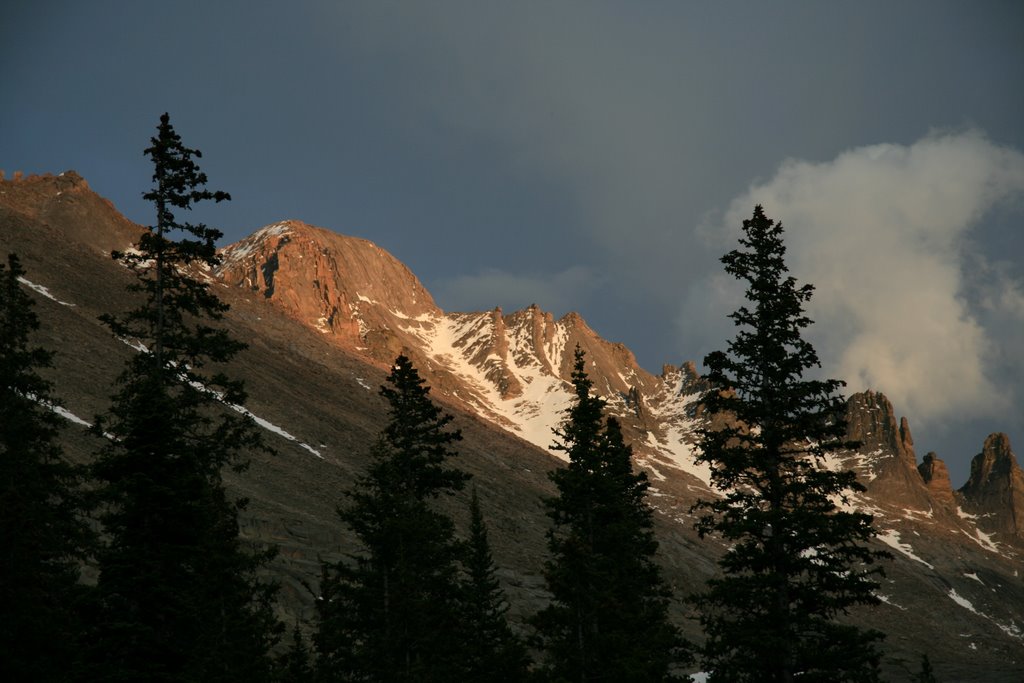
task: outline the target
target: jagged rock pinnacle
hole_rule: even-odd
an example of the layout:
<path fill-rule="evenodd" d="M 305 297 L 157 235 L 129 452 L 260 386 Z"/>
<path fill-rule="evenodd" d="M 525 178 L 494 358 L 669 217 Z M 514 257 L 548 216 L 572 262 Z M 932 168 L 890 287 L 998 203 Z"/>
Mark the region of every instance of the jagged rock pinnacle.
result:
<path fill-rule="evenodd" d="M 982 516 L 983 522 L 991 530 L 1024 537 L 1024 475 L 1017 462 L 1007 435 L 1003 433 L 992 433 L 985 441 L 982 452 L 972 458 L 970 478 L 960 491 L 970 512 Z"/>
<path fill-rule="evenodd" d="M 930 493 L 935 500 L 950 505 L 955 505 L 954 495 L 947 467 L 943 461 L 937 457 L 934 452 L 930 452 L 924 456 L 923 462 L 917 467 Z"/>
<path fill-rule="evenodd" d="M 883 393 L 872 391 L 850 395 L 846 413 L 848 438 L 860 443 L 859 450 L 864 456 L 873 460 L 872 467 L 877 477 L 867 484 L 870 491 L 910 507 L 927 510 L 931 504 L 927 489 L 918 469 L 909 424 L 905 417 L 897 423 L 895 412 L 891 403 Z"/>

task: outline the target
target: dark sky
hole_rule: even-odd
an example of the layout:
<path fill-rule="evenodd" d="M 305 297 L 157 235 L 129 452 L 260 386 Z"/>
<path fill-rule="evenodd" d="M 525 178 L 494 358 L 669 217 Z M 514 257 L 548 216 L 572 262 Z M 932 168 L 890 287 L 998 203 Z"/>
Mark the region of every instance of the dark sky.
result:
<path fill-rule="evenodd" d="M 885 392 L 913 427 L 920 456 L 933 449 L 949 464 L 956 487 L 967 478 L 969 460 L 991 430 L 1007 431 L 1020 452 L 1024 427 L 1024 2 L 492 2 L 66 2 L 14 0 L 0 19 L 0 169 L 31 173 L 75 169 L 133 220 L 148 224 L 152 210 L 140 200 L 152 173 L 141 153 L 164 110 L 188 145 L 201 149 L 212 189 L 228 190 L 235 200 L 200 213 L 233 241 L 268 223 L 291 217 L 372 240 L 410 266 L 446 311 L 539 306 L 558 315 L 576 309 L 603 337 L 628 345 L 651 372 L 722 347 L 731 332 L 726 316 L 740 301 L 716 259 L 735 244 L 741 222 L 759 202 L 787 227 L 790 267 L 796 278 L 817 285 L 811 333 L 827 374 L 847 380 L 851 391 L 870 387 Z"/>

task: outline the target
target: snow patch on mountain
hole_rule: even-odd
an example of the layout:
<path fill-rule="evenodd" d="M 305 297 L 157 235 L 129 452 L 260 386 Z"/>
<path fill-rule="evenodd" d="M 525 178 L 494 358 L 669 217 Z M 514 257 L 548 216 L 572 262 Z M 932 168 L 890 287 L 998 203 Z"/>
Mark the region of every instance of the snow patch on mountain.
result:
<path fill-rule="evenodd" d="M 549 449 L 555 438 L 554 431 L 562 422 L 575 399 L 571 384 L 556 373 L 563 363 L 571 338 L 570 321 L 553 321 L 545 336 L 538 335 L 531 321 L 497 321 L 493 313 L 422 314 L 415 316 L 391 310 L 401 332 L 414 338 L 435 372 L 441 370 L 455 377 L 459 388 L 452 393 L 468 404 L 479 414 L 538 447 Z M 688 393 L 681 372 L 665 379 L 648 407 L 652 425 L 650 430 L 640 427 L 643 440 L 634 444 L 638 462 L 655 479 L 664 479 L 667 468 L 689 473 L 710 489 L 710 467 L 696 464 L 693 443 L 695 420 L 689 415 L 695 396 Z M 626 400 L 618 390 L 605 397 L 614 412 L 627 412 Z M 634 369 L 616 372 L 626 386 L 635 386 L 641 382 Z M 505 391 L 510 384 L 515 391 Z M 565 458 L 557 450 L 554 455 Z"/>
<path fill-rule="evenodd" d="M 691 432 L 687 425 L 680 425 L 670 424 L 666 429 L 665 438 L 660 438 L 652 432 L 648 432 L 646 444 L 660 456 L 656 460 L 649 458 L 645 459 L 645 464 L 656 470 L 659 465 L 671 467 L 689 473 L 698 479 L 710 489 L 711 485 L 711 468 L 705 463 L 697 463 L 695 450 L 689 439 Z"/>
<path fill-rule="evenodd" d="M 19 276 L 17 279 L 22 284 L 26 286 L 47 298 L 61 305 L 69 307 L 75 307 L 75 304 L 63 301 L 59 299 L 51 293 L 47 287 L 34 283 L 23 277 Z"/>
<path fill-rule="evenodd" d="M 984 532 L 976 526 L 971 529 L 975 533 L 971 533 L 966 530 L 962 530 L 964 534 L 970 538 L 983 548 L 988 551 L 1008 557 L 1010 557 L 1000 550 L 999 543 L 992 540 L 992 535 Z"/>
<path fill-rule="evenodd" d="M 947 594 L 950 599 L 958 605 L 977 615 L 986 619 L 991 622 L 1008 635 L 1019 640 L 1024 640 L 1024 633 L 1018 625 L 1011 621 L 1009 624 L 1005 624 L 989 615 L 977 609 L 972 602 L 957 593 L 955 589 L 951 588 Z"/>
<path fill-rule="evenodd" d="M 660 438 L 652 432 L 648 432 L 647 442 L 659 455 L 659 463 L 663 461 L 670 466 L 688 473 L 702 482 L 706 487 L 711 488 L 711 470 L 709 464 L 696 462 L 695 431 L 697 426 L 696 419 L 691 416 L 693 406 L 699 395 L 690 390 L 682 373 L 677 371 L 664 377 L 661 389 L 652 399 L 649 410 L 656 422 L 665 426 L 664 436 Z"/>
<path fill-rule="evenodd" d="M 288 234 L 291 228 L 289 222 L 285 221 L 266 226 L 258 230 L 248 237 L 223 251 L 224 258 L 221 267 L 239 262 L 246 258 L 268 238 Z"/>
<path fill-rule="evenodd" d="M 43 403 L 44 406 L 56 414 L 73 423 L 76 424 L 87 427 L 92 427 L 91 423 L 79 417 L 67 409 L 61 406 L 49 403 Z"/>
<path fill-rule="evenodd" d="M 877 538 L 887 545 L 913 560 L 926 566 L 930 569 L 934 569 L 933 565 L 927 562 L 918 556 L 910 545 L 901 541 L 900 533 L 894 529 L 879 529 Z"/>
<path fill-rule="evenodd" d="M 245 407 L 225 401 L 222 393 L 214 390 L 197 381 L 189 380 L 183 374 L 181 378 L 198 390 L 213 396 L 220 402 L 243 415 L 248 417 L 265 430 L 270 431 L 290 441 L 319 458 L 323 459 L 322 453 L 294 436 L 279 426 L 253 413 Z M 140 341 L 118 337 L 119 341 L 141 353 L 149 353 L 148 347 Z M 70 414 L 64 417 L 72 421 L 87 425 L 89 424 Z M 61 410 L 51 407 L 56 412 L 63 415 Z"/>
<path fill-rule="evenodd" d="M 497 423 L 535 445 L 546 448 L 552 443 L 552 426 L 560 423 L 573 397 L 564 381 L 547 373 L 531 355 L 526 353 L 515 336 L 507 360 L 490 354 L 481 368 L 470 361 L 473 355 L 489 338 L 491 333 L 485 314 L 471 314 L 446 316 L 425 314 L 416 317 L 396 316 L 416 324 L 403 327 L 402 331 L 415 336 L 422 341 L 424 350 L 431 360 L 458 378 L 469 394 L 459 396 L 484 414 L 496 419 Z M 504 399 L 486 373 L 495 363 L 504 363 L 506 371 L 523 385 L 523 393 L 515 398 Z"/>
<path fill-rule="evenodd" d="M 303 442 L 282 428 L 274 424 L 263 418 L 256 415 L 246 408 L 236 404 L 224 403 L 237 412 L 251 419 L 258 425 L 266 430 L 275 433 L 289 441 L 296 443 L 296 445 L 311 453 L 318 458 L 323 459 L 322 455 L 319 451 L 308 444 Z"/>
<path fill-rule="evenodd" d="M 875 593 L 875 597 L 876 597 L 882 602 L 888 605 L 896 608 L 902 611 L 908 611 L 908 608 L 898 604 L 893 601 L 890 596 L 880 593 Z"/>

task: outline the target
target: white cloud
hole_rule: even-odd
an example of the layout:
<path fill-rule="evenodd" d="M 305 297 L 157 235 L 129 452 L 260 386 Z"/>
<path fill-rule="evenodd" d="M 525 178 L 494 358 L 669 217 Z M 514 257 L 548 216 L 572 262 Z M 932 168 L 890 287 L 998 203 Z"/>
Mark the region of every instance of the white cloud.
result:
<path fill-rule="evenodd" d="M 1007 415 L 1023 380 L 1024 350 L 1019 344 L 1024 321 L 1024 287 L 1009 271 L 978 253 L 974 239 L 995 206 L 1024 197 L 1024 154 L 996 145 L 974 130 L 960 133 L 932 134 L 910 146 L 878 145 L 849 150 L 826 164 L 794 160 L 785 161 L 772 178 L 732 200 L 713 239 L 731 249 L 743 219 L 749 217 L 755 204 L 762 204 L 768 216 L 782 222 L 786 229 L 787 263 L 799 281 L 815 284 L 816 292 L 808 311 L 817 322 L 810 333 L 829 375 L 847 380 L 851 390 L 880 389 L 904 412 L 923 423 L 953 417 Z M 735 288 L 722 289 L 716 278 L 699 289 L 722 311 L 735 309 Z"/>

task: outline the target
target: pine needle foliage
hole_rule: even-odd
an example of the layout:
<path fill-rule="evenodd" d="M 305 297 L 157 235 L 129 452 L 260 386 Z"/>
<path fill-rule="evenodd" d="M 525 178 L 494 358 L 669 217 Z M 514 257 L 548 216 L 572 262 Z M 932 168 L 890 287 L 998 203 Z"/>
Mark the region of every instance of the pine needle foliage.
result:
<path fill-rule="evenodd" d="M 286 652 L 279 657 L 276 662 L 277 672 L 274 683 L 310 683 L 315 680 L 311 653 L 304 637 L 296 622 L 291 634 L 291 641 Z"/>
<path fill-rule="evenodd" d="M 875 535 L 871 516 L 842 507 L 851 492 L 864 491 L 854 472 L 829 469 L 824 459 L 830 454 L 856 445 L 844 441 L 842 381 L 806 379 L 804 373 L 820 365 L 815 350 L 801 335 L 812 322 L 803 312 L 814 288 L 786 275 L 782 226 L 766 217 L 760 205 L 744 223 L 740 246 L 722 257 L 726 272 L 747 283 L 746 304 L 730 315 L 739 330 L 726 351 L 706 356 L 708 390 L 702 398 L 710 420 L 700 434 L 698 461 L 711 466 L 712 484 L 722 497 L 698 502 L 700 535 L 716 535 L 730 547 L 719 563 L 723 576 L 709 582 L 707 591 L 697 599 L 706 638 L 702 665 L 713 681 L 779 683 L 795 680 L 826 683 L 877 681 L 881 633 L 839 621 L 853 606 L 877 604 L 878 561 L 888 555 L 867 545 Z"/>
<path fill-rule="evenodd" d="M 165 113 L 145 154 L 154 162 L 153 188 L 143 196 L 156 205 L 157 223 L 143 234 L 132 251 L 112 255 L 136 275 L 130 290 L 140 295 L 141 304 L 126 313 L 101 317 L 116 336 L 139 349 L 121 375 L 108 414 L 97 419 L 93 430 L 107 440 L 92 470 L 101 487 L 101 520 L 109 540 L 99 551 L 101 614 L 95 637 L 96 680 L 205 681 L 267 680 L 270 674 L 269 651 L 282 631 L 270 608 L 276 587 L 256 579 L 256 571 L 271 558 L 273 551 L 254 551 L 241 544 L 237 517 L 246 502 L 230 498 L 221 479 L 224 467 L 245 470 L 247 453 L 266 448 L 252 420 L 225 406 L 245 403 L 243 383 L 229 378 L 220 368 L 245 346 L 217 324 L 228 308 L 195 274 L 219 264 L 214 241 L 222 235 L 218 230 L 178 219 L 176 213 L 190 210 L 196 202 L 229 200 L 227 193 L 205 190 L 207 179 L 195 162 L 202 154 L 183 145 Z"/>
<path fill-rule="evenodd" d="M 88 590 L 79 584 L 79 564 L 88 551 L 92 538 L 85 520 L 86 506 L 81 492 L 82 471 L 65 460 L 56 440 L 63 420 L 50 409 L 57 406 L 52 384 L 40 374 L 52 365 L 53 352 L 32 344 L 31 335 L 40 327 L 32 299 L 21 287 L 25 273 L 16 254 L 9 254 L 6 267 L 0 263 L 0 549 L 0 606 L 0 679 L 10 681 L 66 681 L 78 667 L 78 652 L 81 647 L 82 609 Z"/>
<path fill-rule="evenodd" d="M 449 429 L 453 416 L 443 413 L 429 398 L 429 389 L 408 358 L 400 354 L 380 392 L 387 402 L 389 419 L 373 449 L 371 466 L 347 494 L 349 503 L 338 510 L 339 516 L 357 538 L 362 550 L 353 557 L 323 567 L 318 609 L 319 629 L 315 638 L 320 680 L 373 681 L 462 681 L 463 667 L 459 566 L 462 550 L 455 536 L 452 520 L 432 507 L 431 501 L 443 495 L 451 495 L 462 489 L 468 476 L 446 463 L 457 454 L 453 445 L 462 438 L 460 431 Z"/>
<path fill-rule="evenodd" d="M 576 399 L 550 448 L 567 453 L 569 465 L 550 473 L 559 493 L 545 502 L 553 525 L 548 534 L 549 557 L 544 574 L 553 601 L 533 619 L 546 660 L 543 674 L 553 681 L 671 681 L 673 667 L 688 659 L 679 634 L 668 618 L 668 605 L 671 595 L 654 560 L 658 545 L 653 533 L 653 513 L 645 498 L 649 484 L 643 472 L 633 473 L 631 447 L 625 444 L 618 420 L 603 417 L 604 400 L 593 394 L 593 384 L 586 373 L 584 352 L 577 346 L 572 377 Z"/>
<path fill-rule="evenodd" d="M 496 569 L 476 488 L 471 491 L 469 510 L 470 515 L 469 538 L 465 547 L 462 627 L 468 636 L 464 646 L 465 680 L 498 683 L 512 683 L 526 680 L 529 661 L 525 648 L 509 627 L 506 617 L 509 606 L 496 575 Z"/>

